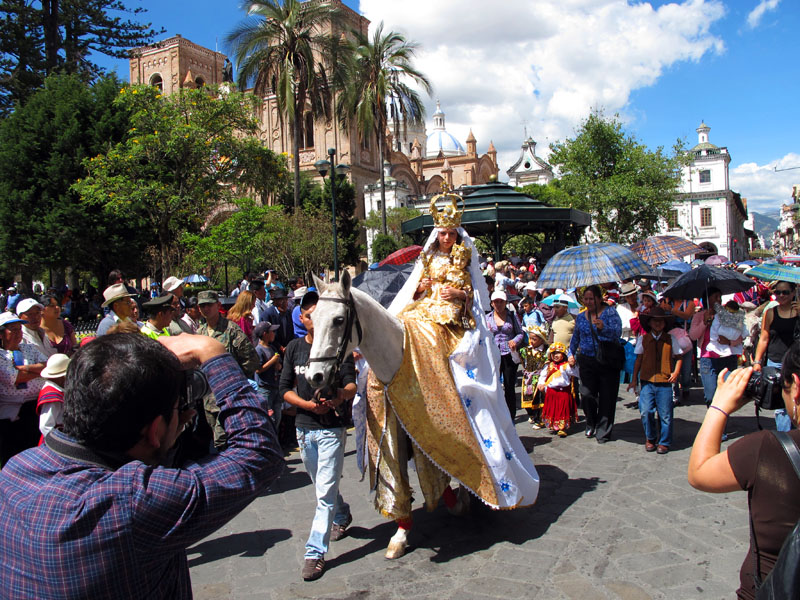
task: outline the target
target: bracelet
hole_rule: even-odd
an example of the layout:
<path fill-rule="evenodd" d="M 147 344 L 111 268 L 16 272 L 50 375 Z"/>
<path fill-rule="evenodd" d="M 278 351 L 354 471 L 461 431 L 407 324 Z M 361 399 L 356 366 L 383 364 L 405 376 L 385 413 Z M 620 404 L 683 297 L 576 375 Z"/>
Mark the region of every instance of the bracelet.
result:
<path fill-rule="evenodd" d="M 730 417 L 729 413 L 726 412 L 722 409 L 714 405 L 710 405 L 709 409 L 710 408 L 716 409 L 728 418 Z"/>

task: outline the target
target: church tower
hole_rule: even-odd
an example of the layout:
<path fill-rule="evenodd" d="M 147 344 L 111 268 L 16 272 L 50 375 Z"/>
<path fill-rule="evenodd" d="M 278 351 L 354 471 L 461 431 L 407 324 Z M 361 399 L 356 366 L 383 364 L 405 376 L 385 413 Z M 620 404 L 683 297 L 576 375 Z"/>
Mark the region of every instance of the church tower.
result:
<path fill-rule="evenodd" d="M 184 87 L 200 87 L 207 84 L 215 85 L 223 83 L 223 69 L 227 59 L 224 54 L 207 49 L 184 38 L 180 34 L 149 46 L 137 48 L 131 51 L 130 66 L 130 84 L 146 84 L 156 86 L 165 94 L 171 94 Z"/>

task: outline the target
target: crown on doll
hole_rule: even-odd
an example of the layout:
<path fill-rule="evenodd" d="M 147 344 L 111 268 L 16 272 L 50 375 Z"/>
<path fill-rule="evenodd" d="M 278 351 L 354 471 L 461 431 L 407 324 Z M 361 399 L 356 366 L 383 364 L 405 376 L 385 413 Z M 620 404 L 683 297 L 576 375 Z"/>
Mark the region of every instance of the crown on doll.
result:
<path fill-rule="evenodd" d="M 430 211 L 436 228 L 449 229 L 455 229 L 460 227 L 463 210 L 458 211 L 458 201 L 464 201 L 458 194 L 450 192 L 443 185 L 443 193 L 435 195 L 431 200 Z M 447 202 L 448 198 L 450 202 L 440 211 L 436 209 L 436 203 L 441 200 Z"/>
<path fill-rule="evenodd" d="M 451 254 L 454 258 L 463 259 L 469 259 L 471 253 L 469 249 L 462 243 L 460 244 L 454 244 L 451 250 Z"/>

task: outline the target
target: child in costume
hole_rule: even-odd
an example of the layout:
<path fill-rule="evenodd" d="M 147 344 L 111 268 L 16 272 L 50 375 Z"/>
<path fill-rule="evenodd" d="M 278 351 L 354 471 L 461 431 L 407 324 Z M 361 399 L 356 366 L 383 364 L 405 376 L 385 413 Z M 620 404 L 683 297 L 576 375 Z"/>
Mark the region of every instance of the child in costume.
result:
<path fill-rule="evenodd" d="M 573 379 L 579 376 L 578 365 L 570 366 L 567 360 L 567 349 L 565 345 L 555 341 L 548 349 L 548 362 L 542 370 L 539 377 L 538 389 L 545 393 L 543 416 L 545 424 L 560 437 L 566 437 L 569 426 L 577 422 L 577 406 L 573 386 Z"/>
<path fill-rule="evenodd" d="M 39 415 L 39 428 L 41 433 L 40 444 L 44 443 L 44 439 L 52 429 L 60 429 L 63 423 L 63 407 L 65 378 L 70 359 L 67 355 L 58 353 L 48 357 L 46 366 L 39 376 L 46 381 L 39 393 L 36 410 Z"/>
<path fill-rule="evenodd" d="M 529 339 L 528 346 L 520 350 L 523 366 L 521 406 L 525 409 L 529 416 L 529 421 L 535 430 L 543 428 L 542 410 L 544 406 L 544 393 L 538 389 L 537 384 L 539 374 L 547 361 L 547 348 L 546 341 L 548 334 L 546 327 L 533 325 L 525 328 Z"/>
<path fill-rule="evenodd" d="M 731 300 L 722 307 L 719 303 L 715 307 L 715 314 L 710 331 L 707 349 L 716 353 L 721 357 L 740 355 L 743 353 L 743 342 L 749 333 L 745 325 L 745 311 L 741 309 L 736 301 Z M 735 346 L 729 343 L 739 341 Z"/>

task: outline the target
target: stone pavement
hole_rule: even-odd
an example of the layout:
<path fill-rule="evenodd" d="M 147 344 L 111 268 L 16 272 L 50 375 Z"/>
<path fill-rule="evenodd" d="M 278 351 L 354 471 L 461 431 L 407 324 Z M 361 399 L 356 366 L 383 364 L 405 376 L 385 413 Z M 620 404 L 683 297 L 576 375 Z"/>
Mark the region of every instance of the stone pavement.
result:
<path fill-rule="evenodd" d="M 582 425 L 573 428 L 569 437 L 560 439 L 545 431 L 533 431 L 519 411 L 517 430 L 525 447 L 531 452 L 542 482 L 536 506 L 510 511 L 491 511 L 474 499 L 469 516 L 456 518 L 440 506 L 434 513 L 415 509 L 410 552 L 398 561 L 387 561 L 382 555 L 395 527 L 381 518 L 372 507 L 365 480 L 360 483 L 350 434 L 341 491 L 355 518 L 347 537 L 331 545 L 325 575 L 317 582 L 303 582 L 300 576 L 304 545 L 314 511 L 314 493 L 297 451 L 287 457 L 287 471 L 270 492 L 259 498 L 229 524 L 188 551 L 193 588 L 196 600 L 325 598 L 330 599 L 381 598 L 481 599 L 485 598 L 654 599 L 734 598 L 749 536 L 746 493 L 713 495 L 696 491 L 687 484 L 686 471 L 691 445 L 705 411 L 701 390 L 695 388 L 689 403 L 675 408 L 674 446 L 669 454 L 645 453 L 640 418 L 631 394 L 620 393 L 613 441 L 602 446 L 584 437 Z M 733 417 L 729 426 L 733 439 L 756 429 L 751 403 Z M 772 427 L 771 417 L 761 422 Z"/>

